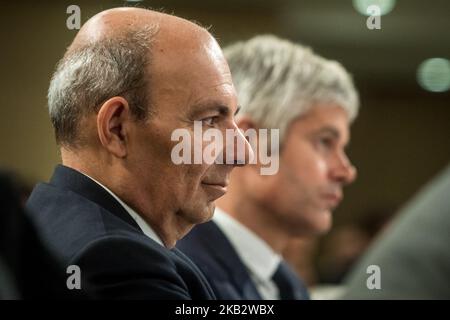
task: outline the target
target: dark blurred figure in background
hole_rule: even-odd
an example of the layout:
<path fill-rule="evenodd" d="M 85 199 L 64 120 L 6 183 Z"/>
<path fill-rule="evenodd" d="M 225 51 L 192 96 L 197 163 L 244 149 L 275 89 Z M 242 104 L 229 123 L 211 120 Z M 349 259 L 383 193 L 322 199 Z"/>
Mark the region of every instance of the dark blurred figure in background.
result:
<path fill-rule="evenodd" d="M 333 284 L 340 284 L 344 276 L 353 265 L 356 260 L 363 254 L 370 242 L 370 238 L 366 231 L 354 223 L 337 227 L 332 231 L 321 245 L 317 263 L 320 283 Z"/>
<path fill-rule="evenodd" d="M 17 220 L 24 216 L 21 210 L 20 197 L 11 174 L 4 171 L 0 171 L 0 203 L 1 207 L 0 216 L 0 299 L 15 299 L 19 298 L 19 294 L 17 290 L 15 278 L 12 273 L 10 268 L 17 266 L 17 261 L 16 254 L 17 249 L 16 236 L 13 232 L 14 228 L 17 224 Z"/>
<path fill-rule="evenodd" d="M 331 231 L 330 234 L 323 238 L 317 251 L 317 265 L 319 282 L 329 284 L 341 284 L 348 272 L 354 265 L 354 264 L 365 252 L 370 244 L 387 226 L 390 222 L 395 211 L 386 209 L 382 210 L 374 210 L 351 222 L 338 226 Z"/>
<path fill-rule="evenodd" d="M 1 208 L 0 215 L 0 299 L 30 299 L 47 298 L 60 299 L 75 298 L 78 293 L 68 290 L 66 286 L 66 274 L 62 272 L 58 262 L 45 248 L 36 231 L 29 221 L 24 211 L 23 204 L 28 194 L 28 189 L 14 174 L 4 171 L 0 171 L 0 204 Z"/>
<path fill-rule="evenodd" d="M 316 238 L 302 239 L 296 238 L 292 239 L 283 254 L 287 261 L 293 266 L 295 270 L 305 281 L 310 289 L 312 299 L 335 299 L 341 295 L 344 290 L 342 283 L 345 277 L 359 259 L 365 252 L 370 244 L 376 237 L 389 223 L 392 217 L 393 210 L 375 210 L 349 223 L 339 225 L 333 228 L 329 234 L 320 239 Z"/>
<path fill-rule="evenodd" d="M 345 282 L 345 299 L 450 299 L 450 293 L 450 165 L 445 170 L 419 193 L 398 215 L 391 224 L 387 227 L 349 275 Z M 370 266 L 379 267 L 379 288 L 372 286 L 377 283 L 368 278 L 376 275 L 374 271 L 368 271 Z"/>

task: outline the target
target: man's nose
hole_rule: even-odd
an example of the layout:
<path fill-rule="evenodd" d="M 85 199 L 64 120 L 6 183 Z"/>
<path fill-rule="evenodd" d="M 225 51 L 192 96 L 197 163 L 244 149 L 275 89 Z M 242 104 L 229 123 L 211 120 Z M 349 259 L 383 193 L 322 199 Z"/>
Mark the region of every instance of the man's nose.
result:
<path fill-rule="evenodd" d="M 226 163 L 230 165 L 237 166 L 243 166 L 250 163 L 254 159 L 254 154 L 253 150 L 251 146 L 245 137 L 242 131 L 238 128 L 236 124 L 233 124 L 233 128 L 227 129 L 228 130 L 233 130 L 233 135 L 229 134 L 224 135 L 226 136 L 225 151 L 224 149 L 225 155 Z M 231 135 L 234 138 L 230 139 Z"/>
<path fill-rule="evenodd" d="M 333 179 L 339 182 L 343 185 L 347 185 L 352 183 L 356 179 L 357 175 L 357 170 L 350 161 L 346 155 L 343 153 L 337 157 L 335 165 L 332 169 L 331 174 Z"/>

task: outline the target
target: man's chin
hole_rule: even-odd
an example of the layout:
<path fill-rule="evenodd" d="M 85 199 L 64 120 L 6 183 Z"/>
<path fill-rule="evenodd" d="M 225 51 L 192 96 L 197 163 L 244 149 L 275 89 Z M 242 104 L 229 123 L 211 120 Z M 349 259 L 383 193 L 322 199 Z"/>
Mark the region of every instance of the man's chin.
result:
<path fill-rule="evenodd" d="M 207 212 L 205 221 L 202 222 L 205 222 L 210 221 L 213 217 L 215 209 L 215 203 L 214 201 L 210 201 L 207 206 L 206 210 Z"/>
<path fill-rule="evenodd" d="M 178 240 L 184 237 L 196 225 L 204 223 L 212 219 L 214 212 L 215 207 L 214 202 L 208 203 L 202 206 L 202 208 L 197 209 L 191 209 L 183 211 L 180 211 L 180 213 L 183 217 L 182 220 L 184 221 L 182 230 L 178 236 Z"/>
<path fill-rule="evenodd" d="M 312 236 L 320 236 L 325 234 L 329 232 L 332 226 L 332 211 L 328 209 L 325 209 L 315 213 L 312 219 L 312 220 L 309 221 L 308 228 L 307 232 Z"/>
<path fill-rule="evenodd" d="M 327 209 L 323 211 L 322 210 L 321 216 L 318 220 L 315 226 L 316 226 L 316 230 L 319 235 L 321 235 L 329 232 L 332 226 L 333 218 L 333 214 L 331 209 Z"/>
<path fill-rule="evenodd" d="M 190 221 L 194 224 L 199 224 L 204 223 L 212 219 L 214 213 L 215 207 L 215 202 L 213 201 L 207 201 L 201 206 L 199 206 L 199 209 L 194 211 L 191 216 L 194 218 Z"/>

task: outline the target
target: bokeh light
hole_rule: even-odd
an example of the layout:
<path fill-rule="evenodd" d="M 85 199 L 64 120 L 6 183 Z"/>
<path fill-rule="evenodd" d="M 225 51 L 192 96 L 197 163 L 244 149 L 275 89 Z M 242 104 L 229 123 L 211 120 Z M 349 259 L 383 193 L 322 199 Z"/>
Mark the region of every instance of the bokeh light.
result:
<path fill-rule="evenodd" d="M 380 9 L 380 13 L 381 15 L 385 15 L 392 11 L 395 6 L 396 2 L 396 0 L 353 0 L 353 5 L 356 10 L 360 13 L 367 16 L 371 15 L 367 12 L 367 8 L 372 5 L 377 5 Z"/>
<path fill-rule="evenodd" d="M 444 92 L 450 89 L 450 61 L 446 59 L 442 58 L 430 58 L 421 63 L 418 68 L 417 73 L 417 80 L 421 87 L 428 91 L 435 92 Z"/>

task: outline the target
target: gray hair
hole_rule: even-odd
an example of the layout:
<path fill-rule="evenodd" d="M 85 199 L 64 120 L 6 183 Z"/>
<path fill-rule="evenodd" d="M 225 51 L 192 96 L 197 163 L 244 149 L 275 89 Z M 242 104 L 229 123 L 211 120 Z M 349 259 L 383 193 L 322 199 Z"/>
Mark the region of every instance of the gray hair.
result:
<path fill-rule="evenodd" d="M 241 109 L 239 116 L 249 115 L 259 125 L 269 128 L 278 128 L 281 142 L 291 121 L 305 113 L 317 103 L 335 103 L 345 109 L 351 122 L 356 118 L 359 105 L 359 99 L 351 77 L 345 69 L 338 62 L 325 59 L 313 53 L 311 49 L 271 35 L 261 35 L 244 42 L 238 42 L 224 49 L 224 53 L 229 65 L 237 92 Z"/>
<path fill-rule="evenodd" d="M 57 65 L 56 70 L 53 75 L 48 92 L 48 105 L 50 117 L 54 128 L 57 143 L 62 145 L 75 147 L 81 144 L 80 129 L 80 120 L 86 115 L 98 111 L 102 103 L 114 96 L 122 96 L 128 101 L 132 115 L 137 120 L 147 119 L 149 113 L 148 80 L 147 66 L 150 62 L 150 44 L 153 36 L 157 30 L 157 26 L 147 26 L 134 30 L 129 30 L 120 36 L 113 38 L 106 37 L 97 41 L 87 43 L 78 48 L 67 52 Z"/>

